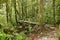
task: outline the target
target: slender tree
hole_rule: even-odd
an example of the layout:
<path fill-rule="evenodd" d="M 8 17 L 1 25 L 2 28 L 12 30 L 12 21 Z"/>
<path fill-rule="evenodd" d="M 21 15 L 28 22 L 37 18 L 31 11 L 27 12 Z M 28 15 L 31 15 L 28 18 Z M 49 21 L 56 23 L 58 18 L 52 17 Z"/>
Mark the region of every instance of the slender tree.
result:
<path fill-rule="evenodd" d="M 6 14 L 7 22 L 8 24 L 9 17 L 9 13 L 8 15 L 9 11 L 8 0 L 4 2 L 6 2 Z"/>
<path fill-rule="evenodd" d="M 39 21 L 41 28 L 43 25 L 43 0 L 40 0 L 40 10 L 39 17 Z"/>
<path fill-rule="evenodd" d="M 35 0 L 32 0 L 32 14 L 31 15 L 32 21 L 36 21 L 34 19 L 35 15 L 35 11 L 36 13 L 35 8 L 35 3 L 34 5 Z"/>
<path fill-rule="evenodd" d="M 53 12 L 54 24 L 54 26 L 56 21 L 55 20 L 55 0 L 53 0 Z"/>
<path fill-rule="evenodd" d="M 17 15 L 16 4 L 16 0 L 13 0 L 14 6 L 15 14 L 15 18 L 17 24 Z"/>
<path fill-rule="evenodd" d="M 12 0 L 9 0 L 9 20 L 11 24 L 12 22 Z"/>
<path fill-rule="evenodd" d="M 18 0 L 18 8 L 17 6 L 18 10 L 19 13 L 18 14 L 19 19 L 18 17 L 18 20 L 22 19 L 21 18 L 21 0 Z"/>
<path fill-rule="evenodd" d="M 7 22 L 11 22 L 10 23 L 13 21 L 11 19 L 12 15 L 11 17 L 12 11 L 11 4 L 11 0 L 7 0 L 5 1 L 6 5 L 6 14 Z"/>
<path fill-rule="evenodd" d="M 60 40 L 60 3 L 58 1 L 57 5 L 57 9 L 58 7 L 57 12 L 57 19 L 58 29 L 59 27 L 58 32 L 58 40 Z"/>

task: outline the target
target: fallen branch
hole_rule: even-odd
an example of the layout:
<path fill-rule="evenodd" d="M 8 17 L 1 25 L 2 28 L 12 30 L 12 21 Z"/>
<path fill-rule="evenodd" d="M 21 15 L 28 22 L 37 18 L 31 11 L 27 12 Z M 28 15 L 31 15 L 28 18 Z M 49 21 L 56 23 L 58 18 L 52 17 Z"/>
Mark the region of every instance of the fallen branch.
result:
<path fill-rule="evenodd" d="M 18 23 L 23 23 L 21 24 L 25 23 L 31 25 L 39 25 L 39 23 L 37 22 L 33 22 L 29 21 L 19 20 Z"/>

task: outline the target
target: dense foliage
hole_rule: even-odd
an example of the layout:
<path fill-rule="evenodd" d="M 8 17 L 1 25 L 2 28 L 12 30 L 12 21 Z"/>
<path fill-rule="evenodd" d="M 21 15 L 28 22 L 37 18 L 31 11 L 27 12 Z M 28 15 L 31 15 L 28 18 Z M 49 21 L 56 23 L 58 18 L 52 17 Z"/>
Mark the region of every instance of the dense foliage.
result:
<path fill-rule="evenodd" d="M 43 20 L 42 21 L 43 21 L 43 24 L 58 24 L 60 22 L 60 0 L 43 0 L 43 5 L 42 5 L 43 8 L 42 9 L 40 9 L 40 0 L 0 0 L 0 40 L 25 40 L 25 37 L 27 39 L 26 37 L 28 36 L 26 34 L 28 33 L 31 32 L 31 29 L 32 29 L 31 25 L 28 25 L 28 23 L 27 24 L 28 26 L 26 26 L 25 24 L 22 24 L 23 22 L 22 23 L 18 23 L 21 19 L 22 21 L 28 21 L 30 24 L 32 21 L 33 23 L 38 22 L 39 23 L 39 20 L 41 20 L 39 18 L 40 13 L 42 13 L 43 16 Z M 20 33 L 16 33 L 17 31 L 17 29 L 20 30 L 20 29 L 18 29 L 18 28 L 22 28 L 21 30 L 24 30 L 23 32 Z M 6 29 L 8 32 L 7 33 L 4 33 L 5 32 L 4 29 Z M 11 30 L 14 31 L 14 32 L 11 33 L 9 33 Z M 26 26 L 26 30 L 24 28 L 25 28 L 24 26 Z M 42 12 L 40 10 L 43 10 Z M 33 24 L 32 26 L 34 26 Z M 23 25 L 21 26 L 21 25 Z M 8 29 L 10 29 L 8 30 Z M 6 36 L 6 35 L 8 35 Z M 19 35 L 21 35 L 19 36 Z M 6 38 L 6 37 L 8 37 Z M 17 38 L 15 39 L 15 38 Z M 23 27 L 22 26 L 23 26 Z M 15 30 L 16 29 L 16 30 Z M 16 32 L 15 32 L 16 31 Z M 20 31 L 19 31 L 20 32 Z M 27 33 L 26 33 L 27 32 Z M 25 33 L 26 33 L 26 34 Z M 15 37 L 14 37 L 15 36 Z"/>

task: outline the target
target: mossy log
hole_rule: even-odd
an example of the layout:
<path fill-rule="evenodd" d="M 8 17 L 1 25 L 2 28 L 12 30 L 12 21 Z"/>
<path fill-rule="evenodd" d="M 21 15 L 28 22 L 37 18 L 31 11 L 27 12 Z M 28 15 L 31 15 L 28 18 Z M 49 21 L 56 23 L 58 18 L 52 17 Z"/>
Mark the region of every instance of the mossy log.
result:
<path fill-rule="evenodd" d="M 22 25 L 20 24 L 32 25 L 39 25 L 39 23 L 38 22 L 34 22 L 28 21 L 20 20 L 19 19 L 18 24 Z"/>

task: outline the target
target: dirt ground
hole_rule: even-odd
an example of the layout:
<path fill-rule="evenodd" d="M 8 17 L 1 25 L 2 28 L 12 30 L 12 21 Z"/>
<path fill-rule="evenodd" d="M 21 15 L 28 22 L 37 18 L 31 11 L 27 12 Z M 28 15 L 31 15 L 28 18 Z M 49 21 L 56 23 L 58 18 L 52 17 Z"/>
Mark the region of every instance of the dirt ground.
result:
<path fill-rule="evenodd" d="M 28 40 L 56 40 L 57 34 L 58 33 L 57 28 L 54 28 L 54 30 L 52 30 L 51 32 L 46 32 L 46 33 L 44 32 L 41 33 L 41 34 L 38 34 L 38 35 L 37 34 L 33 34 L 28 38 Z M 44 34 L 43 36 L 42 34 Z M 41 36 L 42 35 L 42 36 Z"/>

